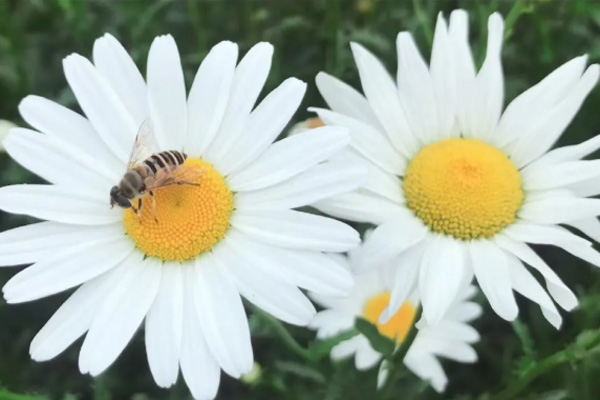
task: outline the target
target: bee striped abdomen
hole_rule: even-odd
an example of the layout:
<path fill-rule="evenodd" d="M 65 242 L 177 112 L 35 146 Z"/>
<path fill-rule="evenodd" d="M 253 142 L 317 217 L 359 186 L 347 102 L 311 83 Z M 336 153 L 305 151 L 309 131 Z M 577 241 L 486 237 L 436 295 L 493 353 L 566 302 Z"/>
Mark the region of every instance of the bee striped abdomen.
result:
<path fill-rule="evenodd" d="M 156 174 L 158 170 L 173 170 L 184 163 L 187 157 L 187 155 L 181 152 L 172 150 L 174 151 L 165 151 L 158 153 L 154 154 L 144 161 L 145 165 L 152 174 Z"/>

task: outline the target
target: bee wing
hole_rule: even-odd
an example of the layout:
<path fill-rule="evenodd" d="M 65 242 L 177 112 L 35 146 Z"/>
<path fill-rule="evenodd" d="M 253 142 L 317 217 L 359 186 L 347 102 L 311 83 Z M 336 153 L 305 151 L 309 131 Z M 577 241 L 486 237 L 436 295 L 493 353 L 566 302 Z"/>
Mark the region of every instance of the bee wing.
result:
<path fill-rule="evenodd" d="M 142 123 L 137 133 L 133 148 L 128 163 L 128 169 L 130 169 L 134 166 L 141 163 L 153 154 L 158 151 L 158 145 L 155 138 L 153 126 L 150 118 L 146 118 Z"/>
<path fill-rule="evenodd" d="M 170 186 L 185 184 L 198 185 L 197 180 L 206 173 L 206 169 L 198 166 L 187 166 L 184 164 L 173 171 L 159 170 L 156 175 L 154 181 L 146 186 L 146 192 L 154 191 L 158 189 Z"/>

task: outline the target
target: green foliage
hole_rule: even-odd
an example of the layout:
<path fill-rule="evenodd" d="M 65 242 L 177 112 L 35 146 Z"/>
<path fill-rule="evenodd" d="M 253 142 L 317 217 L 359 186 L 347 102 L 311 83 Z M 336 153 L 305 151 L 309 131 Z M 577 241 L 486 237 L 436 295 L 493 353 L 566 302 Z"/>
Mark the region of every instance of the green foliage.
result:
<path fill-rule="evenodd" d="M 273 65 L 263 96 L 287 77 L 295 76 L 309 83 L 309 89 L 295 121 L 309 117 L 306 107 L 324 105 L 314 86 L 314 76 L 321 70 L 342 78 L 354 87 L 361 88 L 348 44 L 352 39 L 370 48 L 394 74 L 396 63 L 395 37 L 399 31 L 411 31 L 427 60 L 437 15 L 461 6 L 469 10 L 474 59 L 480 61 L 485 51 L 487 16 L 495 10 L 506 16 L 506 39 L 503 55 L 507 102 L 566 61 L 587 52 L 592 63 L 600 61 L 600 3 L 591 1 L 432 1 L 370 0 L 136 1 L 0 0 L 0 118 L 24 125 L 16 109 L 23 96 L 34 94 L 50 98 L 76 110 L 78 106 L 62 75 L 61 60 L 73 51 L 91 58 L 93 41 L 107 31 L 119 37 L 143 72 L 151 40 L 158 34 L 171 33 L 179 45 L 188 88 L 199 64 L 212 45 L 224 39 L 239 42 L 241 55 L 258 41 L 269 41 L 276 47 Z M 381 392 L 375 390 L 377 370 L 357 372 L 352 361 L 332 362 L 328 353 L 337 344 L 363 331 L 376 347 L 383 343 L 365 323 L 359 323 L 356 329 L 325 341 L 317 341 L 313 331 L 286 325 L 259 310 L 249 309 L 255 357 L 262 370 L 259 378 L 249 383 L 222 376 L 219 399 L 361 400 L 366 399 L 461 399 L 596 400 L 600 391 L 600 272 L 594 267 L 555 248 L 539 247 L 535 248 L 580 297 L 580 307 L 564 316 L 564 325 L 558 332 L 542 318 L 539 307 L 519 298 L 520 320 L 512 325 L 499 319 L 484 301 L 485 314 L 474 324 L 483 337 L 476 347 L 480 360 L 474 365 L 443 362 L 450 384 L 441 396 L 401 367 L 402 349 L 392 349 L 393 375 Z M 50 362 L 36 363 L 29 359 L 28 348 L 31 339 L 66 298 L 67 293 L 32 303 L 12 306 L 0 303 L 0 400 L 186 400 L 192 398 L 182 381 L 169 391 L 158 388 L 149 373 L 142 334 L 137 334 L 116 363 L 98 379 L 80 375 L 77 364 L 80 341 Z M 596 88 L 557 145 L 575 144 L 600 132 L 600 90 Z M 0 158 L 0 185 L 41 181 L 2 154 Z M 28 218 L 0 213 L 0 231 L 32 221 Z M 0 269 L 0 285 L 15 273 L 15 268 Z M 389 343 L 380 348 L 389 352 Z"/>

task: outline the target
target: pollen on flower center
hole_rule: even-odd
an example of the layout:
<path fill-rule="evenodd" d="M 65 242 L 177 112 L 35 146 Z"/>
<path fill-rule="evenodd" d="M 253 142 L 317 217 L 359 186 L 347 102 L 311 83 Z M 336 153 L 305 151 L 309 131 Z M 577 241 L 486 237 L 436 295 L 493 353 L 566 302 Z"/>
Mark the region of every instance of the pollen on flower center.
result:
<path fill-rule="evenodd" d="M 391 297 L 390 293 L 384 293 L 373 297 L 368 301 L 364 308 L 363 313 L 364 318 L 370 322 L 376 325 L 381 335 L 385 336 L 396 341 L 399 345 L 403 342 L 413 325 L 416 313 L 415 307 L 409 302 L 405 302 L 395 315 L 385 324 L 379 323 L 379 318 L 388 305 Z"/>
<path fill-rule="evenodd" d="M 155 191 L 156 205 L 156 214 L 153 210 L 152 199 L 148 194 L 143 199 L 141 219 L 130 209 L 125 212 L 124 223 L 126 232 L 146 255 L 158 258 L 164 261 L 182 261 L 194 258 L 200 254 L 209 250 L 224 237 L 230 225 L 230 219 L 233 209 L 233 194 L 228 187 L 224 178 L 208 164 L 198 159 L 187 159 L 185 166 L 203 168 L 206 172 L 194 182 L 200 185 L 178 185 L 161 188 Z"/>
<path fill-rule="evenodd" d="M 426 147 L 414 157 L 408 166 L 403 185 L 408 207 L 432 230 L 439 233 L 450 235 L 457 239 L 466 240 L 491 237 L 515 221 L 517 212 L 524 199 L 520 173 L 516 167 L 503 152 L 481 141 L 472 139 L 447 139 Z"/>

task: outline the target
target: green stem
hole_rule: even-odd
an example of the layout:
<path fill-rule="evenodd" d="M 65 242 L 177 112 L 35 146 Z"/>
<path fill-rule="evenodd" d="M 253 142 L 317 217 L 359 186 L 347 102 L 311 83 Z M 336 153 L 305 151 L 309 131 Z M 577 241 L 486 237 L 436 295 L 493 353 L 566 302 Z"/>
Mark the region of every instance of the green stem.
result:
<path fill-rule="evenodd" d="M 428 43 L 429 47 L 431 47 L 433 43 L 433 39 L 434 33 L 433 28 L 431 24 L 431 21 L 427 12 L 423 7 L 422 0 L 413 0 L 413 7 L 418 20 L 422 27 L 424 32 L 425 37 Z"/>
<path fill-rule="evenodd" d="M 534 6 L 530 1 L 524 0 L 520 1 L 515 1 L 505 20 L 505 31 L 504 40 L 506 41 L 512 34 L 516 23 L 521 16 L 527 13 L 532 13 Z"/>
<path fill-rule="evenodd" d="M 0 391 L 0 400 L 47 400 L 47 397 L 41 396 L 36 396 L 17 394 L 6 391 Z"/>

